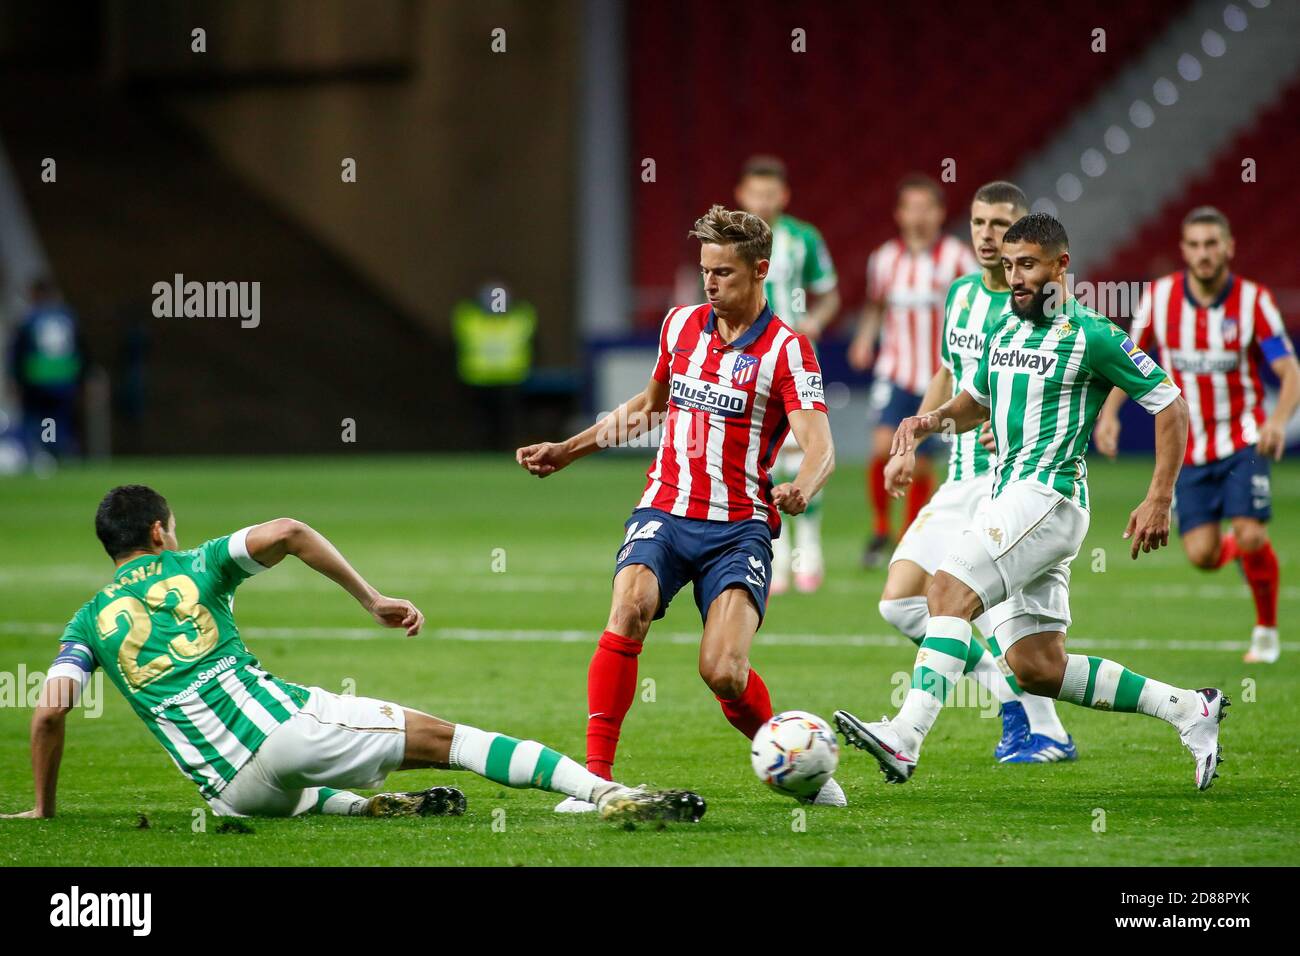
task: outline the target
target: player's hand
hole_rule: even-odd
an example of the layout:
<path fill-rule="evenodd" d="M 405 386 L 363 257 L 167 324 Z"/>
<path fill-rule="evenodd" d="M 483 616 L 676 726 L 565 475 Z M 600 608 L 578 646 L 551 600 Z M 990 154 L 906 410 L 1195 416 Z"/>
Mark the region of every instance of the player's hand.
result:
<path fill-rule="evenodd" d="M 786 482 L 773 488 L 772 496 L 774 504 L 783 512 L 790 515 L 797 515 L 802 513 L 806 510 L 808 502 L 802 491 L 794 483 Z"/>
<path fill-rule="evenodd" d="M 901 498 L 912 481 L 916 461 L 914 452 L 909 452 L 904 454 L 891 456 L 886 463 L 884 474 L 884 481 L 886 489 L 892 497 Z"/>
<path fill-rule="evenodd" d="M 848 362 L 852 368 L 858 371 L 864 371 L 871 367 L 875 358 L 875 344 L 869 336 L 858 335 L 851 341 L 847 355 Z"/>
<path fill-rule="evenodd" d="M 1284 451 L 1286 442 L 1284 427 L 1269 419 L 1258 430 L 1257 450 L 1260 454 L 1272 458 L 1276 461 L 1280 461 Z"/>
<path fill-rule="evenodd" d="M 409 601 L 379 595 L 368 609 L 377 622 L 385 627 L 405 629 L 408 637 L 415 637 L 420 631 L 424 622 L 424 614 Z"/>
<path fill-rule="evenodd" d="M 1121 427 L 1118 416 L 1110 415 L 1104 415 L 1099 418 L 1094 429 L 1093 437 L 1094 445 L 1101 454 L 1113 460 L 1117 457 L 1118 443 Z"/>
<path fill-rule="evenodd" d="M 916 437 L 918 432 L 928 433 L 937 429 L 938 421 L 934 413 L 920 416 L 913 416 L 903 419 L 896 431 L 891 444 L 890 455 L 895 456 L 908 453 L 914 451 L 917 443 Z"/>
<path fill-rule="evenodd" d="M 0 819 L 45 819 L 47 816 L 38 812 L 35 808 L 24 812 L 9 814 L 0 814 Z"/>
<path fill-rule="evenodd" d="M 544 478 L 568 465 L 571 461 L 562 443 L 545 442 L 516 449 L 516 460 L 526 470 L 540 478 Z"/>
<path fill-rule="evenodd" d="M 984 422 L 980 429 L 978 436 L 979 443 L 988 451 L 992 453 L 996 453 L 996 440 L 993 434 L 991 420 Z"/>
<path fill-rule="evenodd" d="M 1148 497 L 1131 513 L 1127 527 L 1123 537 L 1132 541 L 1131 550 L 1131 559 L 1137 559 L 1139 550 L 1148 553 L 1167 545 L 1171 520 L 1171 500 L 1167 498 L 1154 498 Z"/>
<path fill-rule="evenodd" d="M 815 323 L 809 322 L 805 319 L 798 324 L 797 331 L 814 343 L 818 341 L 822 332 L 822 328 Z"/>

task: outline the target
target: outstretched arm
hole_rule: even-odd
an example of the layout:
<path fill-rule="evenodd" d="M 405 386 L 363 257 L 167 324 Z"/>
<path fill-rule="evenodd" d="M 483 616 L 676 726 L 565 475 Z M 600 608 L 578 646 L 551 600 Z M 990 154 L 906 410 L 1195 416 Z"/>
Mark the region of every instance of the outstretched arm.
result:
<path fill-rule="evenodd" d="M 57 783 L 64 743 L 66 717 L 80 691 L 80 686 L 71 677 L 47 677 L 31 723 L 30 743 L 35 793 L 35 808 L 24 812 L 11 814 L 0 814 L 0 818 L 13 819 L 37 819 L 50 818 L 55 815 Z"/>
<path fill-rule="evenodd" d="M 798 330 L 814 341 L 820 339 L 821 335 L 834 319 L 841 306 L 841 298 L 837 288 L 833 287 L 824 293 L 816 296 L 811 307 L 801 321 Z"/>
<path fill-rule="evenodd" d="M 425 617 L 410 601 L 383 596 L 355 570 L 328 539 L 303 522 L 288 518 L 281 518 L 252 527 L 245 538 L 249 555 L 262 566 L 271 567 L 280 562 L 287 555 L 293 555 L 309 567 L 338 584 L 351 595 L 383 626 L 405 628 L 408 636 L 418 635 Z"/>
<path fill-rule="evenodd" d="M 1151 482 L 1145 499 L 1131 515 L 1123 538 L 1132 539 L 1131 557 L 1136 560 L 1139 551 L 1150 552 L 1168 544 L 1171 508 L 1175 482 L 1182 465 L 1187 443 L 1189 414 L 1186 402 L 1181 395 L 1155 415 L 1156 460 Z"/>
<path fill-rule="evenodd" d="M 539 478 L 543 478 L 602 448 L 620 446 L 653 429 L 667 407 L 669 385 L 653 377 L 645 389 L 591 426 L 563 442 L 544 442 L 517 449 L 516 460 L 523 468 Z"/>
<path fill-rule="evenodd" d="M 950 426 L 954 433 L 962 433 L 978 426 L 990 418 L 990 409 L 981 404 L 967 391 L 963 390 L 934 410 L 922 415 L 912 416 L 903 420 L 896 431 L 891 447 L 891 455 L 904 455 L 912 452 L 921 440 Z"/>
<path fill-rule="evenodd" d="M 851 367 L 859 371 L 864 371 L 874 363 L 876 342 L 880 332 L 884 312 L 882 303 L 869 301 L 864 308 L 855 334 L 850 344 L 848 352 L 848 360 Z"/>
<path fill-rule="evenodd" d="M 885 485 L 892 497 L 900 498 L 912 481 L 912 476 L 915 469 L 915 453 L 911 452 L 892 456 L 887 461 L 885 472 Z M 952 383 L 952 372 L 946 367 L 941 365 L 932 379 L 922 399 L 918 414 L 923 415 L 928 412 L 940 408 L 947 397 L 951 397 Z"/>
<path fill-rule="evenodd" d="M 1285 355 L 1271 361 L 1271 367 L 1280 380 L 1280 392 L 1273 413 L 1259 430 L 1258 449 L 1260 453 L 1280 461 L 1286 444 L 1285 437 L 1286 427 L 1300 402 L 1300 367 L 1294 355 Z"/>
<path fill-rule="evenodd" d="M 1122 388 L 1114 387 L 1103 404 L 1094 427 L 1093 442 L 1100 453 L 1112 459 L 1117 457 L 1120 430 L 1119 411 L 1128 397 Z"/>
<path fill-rule="evenodd" d="M 796 409 L 789 412 L 790 427 L 804 456 L 802 465 L 794 481 L 776 486 L 773 490 L 773 503 L 787 514 L 796 515 L 806 510 L 809 501 L 819 492 L 834 469 L 835 455 L 828 415 L 823 411 L 811 409 Z"/>

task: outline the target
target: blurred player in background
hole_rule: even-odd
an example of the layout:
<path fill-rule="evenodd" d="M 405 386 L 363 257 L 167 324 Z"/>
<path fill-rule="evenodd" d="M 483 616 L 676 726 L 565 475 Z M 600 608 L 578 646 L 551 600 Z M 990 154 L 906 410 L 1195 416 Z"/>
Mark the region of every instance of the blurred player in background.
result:
<path fill-rule="evenodd" d="M 567 757 L 540 744 L 453 723 L 393 703 L 302 686 L 268 674 L 243 643 L 233 616 L 234 591 L 241 583 L 292 556 L 346 590 L 381 626 L 403 629 L 409 638 L 420 632 L 425 617 L 410 601 L 386 597 L 372 587 L 325 537 L 301 522 L 285 518 L 247 527 L 189 550 L 179 550 L 174 514 L 164 497 L 145 485 L 127 485 L 108 491 L 94 516 L 96 533 L 115 567 L 112 577 L 72 618 L 61 636 L 61 648 L 49 671 L 32 721 L 31 750 L 37 804 L 31 811 L 6 816 L 38 818 L 54 817 L 66 718 L 95 670 L 100 667 L 218 816 L 295 816 L 306 813 L 375 817 L 460 815 L 467 805 L 462 791 L 448 787 L 362 797 L 349 789 L 378 787 L 392 771 L 428 768 L 469 770 L 502 785 L 560 792 L 594 802 L 605 818 L 695 820 L 704 813 L 704 801 L 693 793 L 626 788 L 593 775 Z"/>
<path fill-rule="evenodd" d="M 810 342 L 774 314 L 763 293 L 772 252 L 772 231 L 759 216 L 715 206 L 694 224 L 707 303 L 670 309 L 660 331 L 658 360 L 645 389 L 588 429 L 560 443 L 541 443 L 517 449 L 517 462 L 541 479 L 600 449 L 622 445 L 662 423 L 662 438 L 641 499 L 628 520 L 616 560 L 611 611 L 588 671 L 587 768 L 603 778 L 611 775 L 621 728 L 637 689 L 637 660 L 652 622 L 662 617 L 677 591 L 691 583 L 703 626 L 698 671 L 720 703 L 725 718 L 749 741 L 774 713 L 768 691 L 748 656 L 767 606 L 773 539 L 782 530 L 779 512 L 800 515 L 834 469 L 834 452 L 817 359 Z M 774 485 L 770 475 L 777 448 L 792 429 L 805 455 L 795 481 Z M 821 805 L 846 806 L 842 788 L 830 778 L 811 801 Z M 593 809 L 589 801 L 563 800 L 556 812 L 584 812 Z"/>
<path fill-rule="evenodd" d="M 982 430 L 952 435 L 947 477 L 903 535 L 892 556 L 879 607 L 882 617 L 919 647 L 925 637 L 929 616 L 925 595 L 950 546 L 991 495 L 995 456 L 980 441 L 991 432 L 987 422 Z M 923 398 L 919 414 L 923 415 L 958 395 L 979 364 L 987 332 L 1008 312 L 1010 293 L 1001 262 L 1001 240 L 1008 228 L 1028 212 L 1028 201 L 1019 187 L 1007 182 L 990 182 L 975 192 L 970 211 L 970 233 L 980 270 L 958 278 L 948 292 L 941 332 L 941 364 Z M 990 622 L 994 613 L 985 611 L 972 624 L 990 644 L 994 654 L 987 654 L 979 640 L 971 638 L 964 669 L 1001 704 L 1002 736 L 993 753 L 999 762 L 1040 763 L 1077 759 L 1077 748 L 1057 717 L 1052 699 L 1022 693 L 1002 661 Z M 887 468 L 886 478 L 901 460 L 895 456 Z"/>
<path fill-rule="evenodd" d="M 785 165 L 776 157 L 755 156 L 745 164 L 734 196 L 741 209 L 765 220 L 772 232 L 772 255 L 764 292 L 773 313 L 815 344 L 841 305 L 835 270 L 825 242 L 815 227 L 783 212 L 791 199 Z M 806 512 L 788 519 L 789 530 L 774 540 L 771 593 L 780 594 L 789 589 L 793 569 L 795 587 L 802 592 L 815 592 L 823 580 L 824 568 L 821 540 L 822 498 L 820 492 L 809 501 Z M 804 457 L 792 432 L 780 449 L 773 470 L 773 479 L 777 484 L 795 480 Z"/>
<path fill-rule="evenodd" d="M 1211 206 L 1194 208 L 1182 222 L 1181 249 L 1187 269 L 1156 280 L 1137 310 L 1130 334 L 1132 347 L 1145 350 L 1157 343 L 1164 361 L 1191 408 L 1185 465 L 1177 483 L 1175 507 L 1185 552 L 1194 566 L 1211 571 L 1237 559 L 1251 590 L 1257 613 L 1246 662 L 1275 663 L 1281 653 L 1277 622 L 1279 564 L 1265 528 L 1271 515 L 1270 459 L 1280 460 L 1285 447 L 1285 428 L 1300 402 L 1300 369 L 1281 316 L 1268 288 L 1230 271 L 1235 246 L 1227 218 Z M 1094 438 L 1099 451 L 1113 458 L 1117 454 L 1120 429 L 1118 414 L 1126 395 L 1116 388 L 1103 407 Z M 1260 361 L 1266 361 L 1280 380 L 1281 390 L 1272 415 L 1265 416 Z M 1221 523 L 1227 519 L 1232 530 L 1221 536 Z"/>
<path fill-rule="evenodd" d="M 18 390 L 21 409 L 23 438 L 29 460 L 52 454 L 61 458 L 79 456 L 81 448 L 77 430 L 78 405 L 86 369 L 83 343 L 75 314 L 63 300 L 54 284 L 46 279 L 39 279 L 32 285 L 29 308 L 15 328 L 8 352 L 9 370 Z"/>
<path fill-rule="evenodd" d="M 873 251 L 867 265 L 867 302 L 858 332 L 849 347 L 850 366 L 862 371 L 875 364 L 871 404 L 877 416 L 867 470 L 868 495 L 874 515 L 874 526 L 862 559 L 865 567 L 877 567 L 884 561 L 892 542 L 891 501 L 885 486 L 884 473 L 895 428 L 906 417 L 915 415 L 939 365 L 939 346 L 945 296 L 954 278 L 974 271 L 978 264 L 964 241 L 941 233 L 946 205 L 940 185 L 927 176 L 912 173 L 897 186 L 895 220 L 900 234 Z M 934 489 L 929 456 L 934 449 L 932 442 L 918 450 L 918 466 L 907 496 L 904 528 L 914 519 Z M 878 360 L 874 350 L 883 325 L 883 337 Z"/>

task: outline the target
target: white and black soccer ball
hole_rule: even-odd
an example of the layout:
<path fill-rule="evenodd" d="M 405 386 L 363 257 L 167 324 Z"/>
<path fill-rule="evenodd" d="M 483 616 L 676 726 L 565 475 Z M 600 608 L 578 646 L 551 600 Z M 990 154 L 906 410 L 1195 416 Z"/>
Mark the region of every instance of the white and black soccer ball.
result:
<path fill-rule="evenodd" d="M 759 779 L 778 792 L 792 797 L 810 797 L 818 792 L 837 767 L 839 750 L 837 738 L 831 727 L 818 716 L 804 711 L 791 710 L 777 714 L 764 723 L 752 740 L 752 766 Z"/>

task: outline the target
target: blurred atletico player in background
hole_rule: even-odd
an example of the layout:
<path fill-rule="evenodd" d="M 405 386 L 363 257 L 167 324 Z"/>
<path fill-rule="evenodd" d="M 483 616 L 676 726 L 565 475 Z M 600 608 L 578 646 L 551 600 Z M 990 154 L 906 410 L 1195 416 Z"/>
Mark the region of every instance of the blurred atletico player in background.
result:
<path fill-rule="evenodd" d="M 1182 222 L 1181 249 L 1187 269 L 1156 280 L 1137 310 L 1126 348 L 1143 350 L 1158 342 L 1163 362 L 1189 404 L 1189 435 L 1184 465 L 1176 484 L 1174 505 L 1185 551 L 1193 565 L 1211 571 L 1237 559 L 1251 591 L 1257 611 L 1246 662 L 1274 663 L 1281 653 L 1277 622 L 1280 568 L 1265 527 L 1271 515 L 1270 459 L 1280 460 L 1285 447 L 1285 428 L 1300 402 L 1300 367 L 1269 289 L 1230 270 L 1235 245 L 1227 218 L 1212 206 L 1194 208 Z M 1093 438 L 1099 451 L 1113 458 L 1117 453 L 1120 428 L 1118 411 L 1126 396 L 1116 388 L 1103 407 Z M 1265 416 L 1260 360 L 1267 362 L 1280 381 L 1280 392 L 1272 414 Z M 1221 535 L 1222 520 L 1231 522 L 1231 531 Z"/>
<path fill-rule="evenodd" d="M 745 163 L 734 195 L 740 208 L 765 220 L 772 232 L 772 254 L 764 291 L 771 311 L 815 344 L 838 311 L 840 304 L 836 272 L 825 241 L 816 227 L 785 213 L 791 197 L 785 163 L 773 156 L 754 156 Z M 771 592 L 778 595 L 789 589 L 792 571 L 796 590 L 807 593 L 818 590 L 823 580 L 825 564 L 821 545 L 822 497 L 820 493 L 812 497 L 804 514 L 788 518 L 789 530 L 774 540 Z M 803 454 L 792 432 L 780 449 L 772 472 L 775 483 L 794 480 L 802 464 Z"/>
<path fill-rule="evenodd" d="M 902 420 L 917 413 L 926 390 L 940 366 L 939 355 L 943 307 L 949 286 L 958 277 L 975 271 L 979 266 L 968 244 L 942 232 L 946 206 L 940 185 L 929 177 L 919 173 L 906 176 L 898 185 L 894 218 L 900 235 L 882 244 L 869 257 L 867 268 L 867 301 L 859 328 L 847 352 L 850 365 L 861 372 L 875 364 L 871 404 L 877 415 L 867 470 L 868 495 L 874 515 L 874 525 L 863 555 L 864 567 L 881 566 L 892 549 L 891 501 L 883 478 L 894 431 Z M 935 486 L 930 456 L 934 445 L 932 438 L 917 448 L 917 467 L 907 495 L 904 530 L 928 500 Z M 878 361 L 875 348 L 883 326 L 883 337 Z"/>

